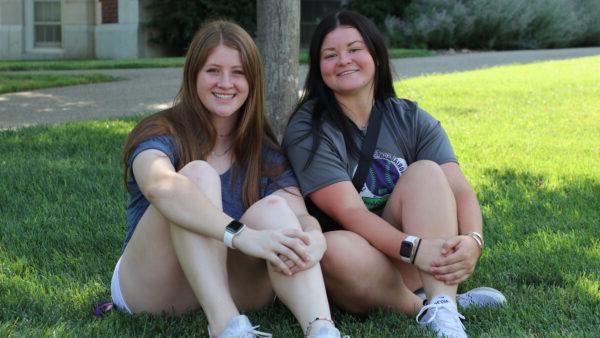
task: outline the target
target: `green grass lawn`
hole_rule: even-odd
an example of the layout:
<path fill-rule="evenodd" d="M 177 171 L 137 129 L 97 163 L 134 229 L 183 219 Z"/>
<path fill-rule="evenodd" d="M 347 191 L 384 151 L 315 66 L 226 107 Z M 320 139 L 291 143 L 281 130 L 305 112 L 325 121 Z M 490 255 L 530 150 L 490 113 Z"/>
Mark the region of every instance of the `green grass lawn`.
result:
<path fill-rule="evenodd" d="M 67 70 L 90 69 L 140 68 L 153 68 L 176 67 L 182 67 L 185 61 L 184 57 L 164 57 L 160 58 L 150 58 L 134 59 L 112 60 L 107 59 L 93 60 L 65 60 L 31 61 L 0 61 L 0 71 L 24 71 L 47 70 Z M 434 52 L 422 49 L 403 49 L 394 48 L 389 49 L 390 57 L 395 58 L 426 56 L 434 55 Z M 300 63 L 307 63 L 308 55 L 306 51 L 301 51 L 299 57 Z"/>
<path fill-rule="evenodd" d="M 77 59 L 71 60 L 63 60 L 23 61 L 19 60 L 11 61 L 0 61 L 0 71 L 24 71 L 47 70 L 68 70 L 91 69 L 107 69 L 130 68 L 151 68 L 180 67 L 184 65 L 184 57 L 164 57 L 162 58 L 119 59 L 118 60 L 106 59 L 99 59 L 81 60 Z"/>
<path fill-rule="evenodd" d="M 479 195 L 484 215 L 487 248 L 473 277 L 460 287 L 461 291 L 481 285 L 493 286 L 504 292 L 508 300 L 506 308 L 462 311 L 467 319 L 465 324 L 470 335 L 496 337 L 597 336 L 600 325 L 600 102 L 600 73 L 589 70 L 600 69 L 600 56 L 573 60 L 548 62 L 410 79 L 396 84 L 399 95 L 415 100 L 442 122 L 452 141 L 463 170 Z M 178 317 L 141 315 L 130 316 L 114 311 L 99 320 L 91 315 L 93 305 L 110 297 L 109 287 L 112 270 L 119 255 L 125 232 L 126 195 L 121 184 L 120 151 L 125 138 L 138 119 L 126 118 L 32 127 L 0 132 L 0 317 L 0 336 L 206 336 L 206 321 L 200 312 Z M 336 310 L 333 314 L 343 333 L 356 337 L 412 337 L 426 335 L 412 317 L 380 311 L 364 319 L 348 316 Z M 301 337 L 301 331 L 290 313 L 280 305 L 250 314 L 252 321 L 279 337 Z"/>
<path fill-rule="evenodd" d="M 102 74 L 82 75 L 61 75 L 39 74 L 28 74 L 0 73 L 0 94 L 13 92 L 63 86 L 76 85 L 95 83 L 121 80 L 122 78 Z"/>

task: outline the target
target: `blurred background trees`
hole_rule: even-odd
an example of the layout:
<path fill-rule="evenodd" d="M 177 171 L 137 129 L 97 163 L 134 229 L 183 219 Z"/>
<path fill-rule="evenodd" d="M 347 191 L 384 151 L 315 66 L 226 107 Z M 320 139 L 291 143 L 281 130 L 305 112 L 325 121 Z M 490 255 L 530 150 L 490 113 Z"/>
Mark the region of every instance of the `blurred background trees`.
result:
<path fill-rule="evenodd" d="M 575 47 L 600 45 L 600 0 L 298 0 L 301 4 L 301 47 L 306 47 L 316 23 L 326 14 L 341 8 L 347 8 L 358 11 L 372 19 L 385 35 L 390 47 L 407 48 L 495 50 Z M 256 0 L 146 0 L 148 11 L 151 17 L 149 25 L 154 29 L 152 41 L 168 46 L 171 54 L 182 55 L 189 41 L 201 23 L 210 18 L 229 18 L 238 22 L 252 34 L 256 36 Z"/>

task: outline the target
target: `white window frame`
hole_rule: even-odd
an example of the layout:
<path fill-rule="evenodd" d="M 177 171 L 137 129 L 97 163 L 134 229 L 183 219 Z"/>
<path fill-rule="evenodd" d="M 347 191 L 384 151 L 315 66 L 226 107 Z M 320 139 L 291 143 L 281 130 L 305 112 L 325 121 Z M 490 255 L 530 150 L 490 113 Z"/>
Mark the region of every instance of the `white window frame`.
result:
<path fill-rule="evenodd" d="M 64 44 L 64 30 L 63 19 L 64 7 L 65 5 L 64 0 L 59 0 L 60 4 L 60 21 L 61 31 L 60 46 L 35 46 L 35 27 L 34 4 L 36 0 L 25 0 L 24 3 L 25 27 L 25 45 L 26 51 L 62 51 Z"/>

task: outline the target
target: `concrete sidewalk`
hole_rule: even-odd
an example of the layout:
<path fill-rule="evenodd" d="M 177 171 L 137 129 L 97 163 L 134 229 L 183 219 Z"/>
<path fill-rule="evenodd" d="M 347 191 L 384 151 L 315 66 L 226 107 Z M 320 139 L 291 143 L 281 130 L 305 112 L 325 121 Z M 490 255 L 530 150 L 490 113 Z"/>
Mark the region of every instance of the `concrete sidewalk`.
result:
<path fill-rule="evenodd" d="M 5 94 L 0 95 L 0 130 L 10 128 L 41 124 L 52 124 L 75 120 L 103 118 L 153 112 L 170 106 L 180 86 L 181 68 L 151 68 L 144 69 L 84 70 L 80 71 L 48 72 L 42 73 L 67 73 L 72 74 L 99 73 L 128 78 L 123 81 L 64 87 Z M 444 55 L 428 57 L 397 59 L 392 61 L 398 79 L 434 73 L 444 73 L 469 70 L 516 63 L 520 64 L 548 60 L 564 59 L 596 55 L 600 55 L 600 47 L 565 49 L 494 52 L 484 52 Z M 299 90 L 302 86 L 307 70 L 306 65 L 300 66 Z"/>

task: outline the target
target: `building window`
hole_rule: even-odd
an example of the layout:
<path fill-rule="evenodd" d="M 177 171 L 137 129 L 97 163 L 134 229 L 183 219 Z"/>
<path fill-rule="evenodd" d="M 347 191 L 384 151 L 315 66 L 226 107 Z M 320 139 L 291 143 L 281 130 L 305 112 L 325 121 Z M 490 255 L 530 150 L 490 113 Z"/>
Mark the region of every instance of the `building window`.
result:
<path fill-rule="evenodd" d="M 62 43 L 61 10 L 61 0 L 34 0 L 34 47 L 56 47 L 60 48 Z"/>

